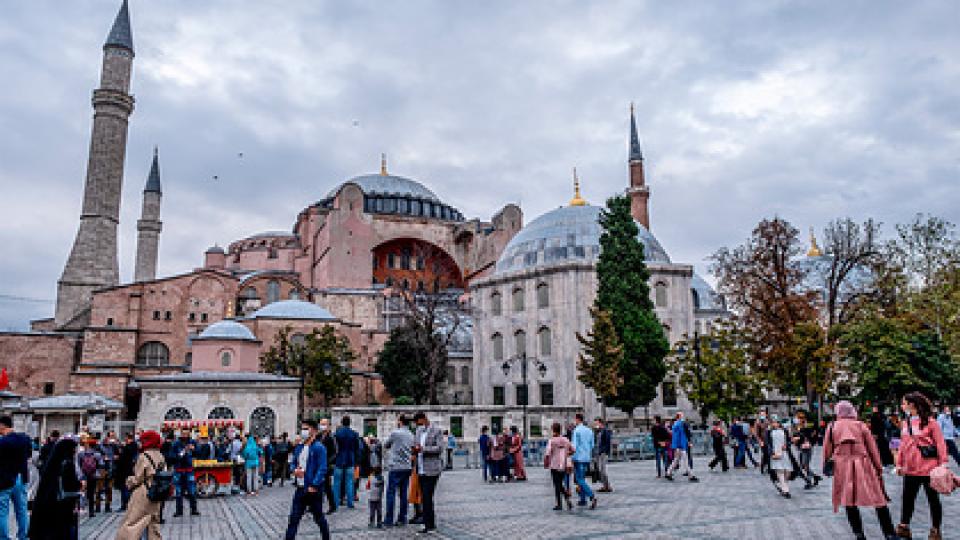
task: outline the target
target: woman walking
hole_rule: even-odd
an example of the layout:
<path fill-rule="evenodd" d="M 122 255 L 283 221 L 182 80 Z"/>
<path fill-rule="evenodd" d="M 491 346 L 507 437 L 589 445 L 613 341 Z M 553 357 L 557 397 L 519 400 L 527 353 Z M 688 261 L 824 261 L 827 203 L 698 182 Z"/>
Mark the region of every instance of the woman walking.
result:
<path fill-rule="evenodd" d="M 896 469 L 898 474 L 904 477 L 901 511 L 901 519 L 896 531 L 901 538 L 913 538 L 909 526 L 913 515 L 915 501 L 922 486 L 930 508 L 932 527 L 928 535 L 928 540 L 941 540 L 942 509 L 939 494 L 930 486 L 930 471 L 938 466 L 946 463 L 948 459 L 946 444 L 939 426 L 933 415 L 932 405 L 928 398 L 919 392 L 911 392 L 903 397 L 901 407 L 907 415 L 902 421 L 899 452 L 896 457 Z"/>
<path fill-rule="evenodd" d="M 242 451 L 242 455 L 244 462 L 247 494 L 255 496 L 258 495 L 260 478 L 259 473 L 260 461 L 264 451 L 259 447 L 255 438 L 252 434 L 248 434 L 245 445 Z"/>
<path fill-rule="evenodd" d="M 789 489 L 789 480 L 794 468 L 786 434 L 778 418 L 772 417 L 768 431 L 766 444 L 769 450 L 770 463 L 769 467 L 771 476 L 775 478 L 775 484 L 780 494 L 785 498 L 792 498 Z"/>
<path fill-rule="evenodd" d="M 117 535 L 117 540 L 138 540 L 142 537 L 144 530 L 147 530 L 149 540 L 160 540 L 160 515 L 161 503 L 151 501 L 147 495 L 149 487 L 157 471 L 166 465 L 160 450 L 162 442 L 161 436 L 155 431 L 144 431 L 140 437 L 141 451 L 135 464 L 132 476 L 123 479 L 131 493 L 126 513 Z"/>
<path fill-rule="evenodd" d="M 78 538 L 78 506 L 81 489 L 81 478 L 75 462 L 77 443 L 75 439 L 64 437 L 56 442 L 50 455 L 45 461 L 41 471 L 30 522 L 28 536 L 34 540 L 61 540 Z"/>
<path fill-rule="evenodd" d="M 884 535 L 887 540 L 893 540 L 897 538 L 887 504 L 888 500 L 883 484 L 883 463 L 875 437 L 868 426 L 858 420 L 857 411 L 849 401 L 840 401 L 835 408 L 837 419 L 828 427 L 823 445 L 823 461 L 834 460 L 834 475 L 832 497 L 834 513 L 843 505 L 849 523 L 857 540 L 866 540 L 858 507 L 874 507 Z"/>
<path fill-rule="evenodd" d="M 562 510 L 562 499 L 566 500 L 568 510 L 572 510 L 573 506 L 571 496 L 565 486 L 565 480 L 569 473 L 567 469 L 567 462 L 574 451 L 571 441 L 562 435 L 562 427 L 560 423 L 553 423 L 552 428 L 552 437 L 548 442 L 545 454 L 545 467 L 550 471 L 556 502 L 554 509 L 558 511 Z"/>

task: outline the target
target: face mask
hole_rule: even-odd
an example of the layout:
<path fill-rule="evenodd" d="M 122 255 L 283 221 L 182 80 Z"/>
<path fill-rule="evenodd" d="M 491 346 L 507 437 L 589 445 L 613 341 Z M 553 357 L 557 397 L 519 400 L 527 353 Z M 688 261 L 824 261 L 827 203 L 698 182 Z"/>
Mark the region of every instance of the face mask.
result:
<path fill-rule="evenodd" d="M 302 439 L 306 440 L 309 439 L 310 435 L 310 430 L 308 429 L 302 429 L 300 433 Z"/>

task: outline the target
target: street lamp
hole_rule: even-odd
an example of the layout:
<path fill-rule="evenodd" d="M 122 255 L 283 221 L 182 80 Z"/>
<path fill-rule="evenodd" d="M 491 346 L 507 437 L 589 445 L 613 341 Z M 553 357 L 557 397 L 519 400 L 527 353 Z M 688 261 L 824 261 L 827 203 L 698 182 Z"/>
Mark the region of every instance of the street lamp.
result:
<path fill-rule="evenodd" d="M 522 403 L 523 425 L 523 437 L 525 441 L 528 435 L 528 421 L 527 408 L 529 400 L 528 374 L 528 359 L 525 353 L 520 354 L 522 355 L 504 361 L 501 367 L 505 377 L 509 377 L 512 362 L 520 362 L 522 383 L 524 390 L 524 398 Z M 541 378 L 545 376 L 547 371 L 547 366 L 541 361 L 537 359 L 533 359 Z"/>

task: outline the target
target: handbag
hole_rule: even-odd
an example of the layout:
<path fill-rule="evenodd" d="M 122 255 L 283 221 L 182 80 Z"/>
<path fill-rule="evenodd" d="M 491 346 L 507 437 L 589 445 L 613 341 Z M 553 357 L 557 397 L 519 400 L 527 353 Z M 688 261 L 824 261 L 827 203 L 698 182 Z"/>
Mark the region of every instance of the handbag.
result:
<path fill-rule="evenodd" d="M 923 445 L 917 444 L 918 449 L 922 457 L 926 459 L 933 459 L 938 457 L 937 447 L 934 445 Z M 913 439 L 914 437 L 912 426 L 912 419 L 908 419 L 908 432 Z"/>
<path fill-rule="evenodd" d="M 834 474 L 835 464 L 832 456 L 829 458 L 824 460 L 823 469 L 823 476 L 828 477 L 832 477 Z M 827 433 L 827 437 L 833 444 L 832 435 L 832 431 L 833 423 L 831 423 Z"/>

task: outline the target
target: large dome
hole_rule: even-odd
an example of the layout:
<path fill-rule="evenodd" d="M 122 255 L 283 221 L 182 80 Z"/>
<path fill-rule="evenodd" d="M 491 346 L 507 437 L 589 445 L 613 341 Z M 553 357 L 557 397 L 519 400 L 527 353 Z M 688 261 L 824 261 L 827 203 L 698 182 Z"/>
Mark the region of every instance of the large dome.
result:
<path fill-rule="evenodd" d="M 387 174 L 369 174 L 353 177 L 345 183 L 356 183 L 367 196 L 374 195 L 408 197 L 436 202 L 440 202 L 439 198 L 429 189 L 417 181 L 404 177 Z M 328 193 L 327 198 L 334 197 L 343 185 L 342 184 Z"/>
<path fill-rule="evenodd" d="M 596 261 L 600 253 L 600 243 L 601 227 L 599 223 L 601 207 L 586 205 L 562 207 L 543 214 L 528 224 L 509 242 L 497 263 L 496 274 L 549 266 L 566 262 L 581 261 L 591 263 Z M 645 257 L 648 262 L 671 263 L 670 258 L 657 239 L 638 222 L 638 238 L 644 245 Z"/>

